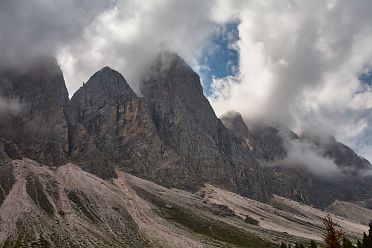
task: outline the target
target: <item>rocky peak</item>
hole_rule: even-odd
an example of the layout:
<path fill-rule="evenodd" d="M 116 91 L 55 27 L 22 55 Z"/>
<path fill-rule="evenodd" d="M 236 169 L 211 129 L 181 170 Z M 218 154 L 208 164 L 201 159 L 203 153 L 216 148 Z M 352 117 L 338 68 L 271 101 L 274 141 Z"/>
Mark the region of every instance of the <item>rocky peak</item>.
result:
<path fill-rule="evenodd" d="M 246 138 L 250 137 L 250 135 L 249 130 L 240 113 L 239 113 L 235 111 L 229 111 L 221 116 L 220 118 L 224 125 L 236 135 L 240 137 L 246 137 Z"/>
<path fill-rule="evenodd" d="M 159 121 L 163 119 L 165 114 L 172 114 L 172 121 L 187 121 L 185 119 L 190 117 L 196 125 L 203 126 L 210 134 L 216 131 L 219 122 L 210 104 L 203 94 L 203 90 L 200 82 L 200 78 L 182 58 L 175 54 L 167 52 L 163 52 L 158 57 L 141 86 L 141 91 L 149 104 L 150 108 L 153 108 L 153 113 L 156 113 L 155 119 Z"/>
<path fill-rule="evenodd" d="M 136 95 L 130 87 L 122 75 L 118 72 L 114 70 L 109 67 L 104 67 L 93 75 L 73 96 L 70 101 L 73 103 L 78 100 L 80 104 L 87 105 L 93 108 L 100 108 L 108 104 L 112 104 L 118 102 L 122 102 L 136 96 Z"/>
<path fill-rule="evenodd" d="M 148 104 L 154 122 L 160 137 L 164 143 L 173 149 L 185 159 L 202 182 L 209 182 L 257 198 L 267 196 L 265 187 L 265 183 L 261 173 L 244 140 L 232 134 L 216 116 L 211 106 L 203 93 L 199 77 L 179 56 L 169 53 L 164 53 L 159 56 L 148 75 L 144 80 L 141 86 L 142 92 Z"/>
<path fill-rule="evenodd" d="M 67 161 L 68 157 L 68 131 L 65 116 L 68 105 L 68 93 L 65 84 L 62 72 L 55 58 L 48 58 L 36 59 L 33 64 L 28 64 L 21 67 L 3 68 L 0 69 L 0 97 L 7 99 L 11 99 L 19 105 L 19 110 L 17 113 L 3 114 L 0 123 L 0 136 L 6 140 L 13 141 L 17 144 L 22 154 L 34 160 L 48 164 L 61 164 Z"/>

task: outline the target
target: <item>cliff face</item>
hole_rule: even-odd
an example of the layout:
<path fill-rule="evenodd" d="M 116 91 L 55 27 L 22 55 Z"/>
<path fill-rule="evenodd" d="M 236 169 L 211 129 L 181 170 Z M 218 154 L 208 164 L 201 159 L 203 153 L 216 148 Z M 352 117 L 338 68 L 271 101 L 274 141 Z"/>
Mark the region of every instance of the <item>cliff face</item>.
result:
<path fill-rule="evenodd" d="M 87 83 L 75 93 L 71 100 L 70 136 L 71 142 L 71 159 L 87 170 L 104 178 L 115 177 L 114 167 L 118 167 L 126 171 L 168 187 L 175 187 L 188 190 L 195 191 L 206 182 L 210 182 L 255 198 L 267 199 L 269 195 L 261 169 L 243 140 L 235 136 L 225 128 L 221 121 L 216 117 L 209 103 L 202 93 L 199 78 L 183 60 L 174 54 L 163 54 L 156 62 L 142 86 L 144 98 L 138 97 L 131 89 L 123 77 L 117 72 L 109 68 L 104 68 L 91 77 Z"/>
<path fill-rule="evenodd" d="M 118 167 L 133 174 L 152 180 L 167 186 L 176 186 L 185 188 L 194 181 L 198 181 L 197 176 L 192 174 L 187 165 L 173 150 L 164 145 L 156 130 L 144 99 L 137 96 L 131 89 L 121 74 L 107 67 L 101 70 L 91 77 L 87 83 L 75 93 L 71 100 L 71 121 L 72 159 L 91 172 L 104 178 L 115 176 L 114 168 Z"/>
<path fill-rule="evenodd" d="M 350 148 L 338 142 L 334 138 L 324 141 L 310 136 L 304 137 L 299 137 L 295 134 L 287 130 L 280 130 L 276 128 L 262 126 L 249 130 L 244 121 L 239 113 L 228 113 L 221 118 L 224 124 L 236 135 L 245 138 L 250 145 L 255 157 L 264 168 L 267 178 L 270 178 L 270 192 L 308 204 L 314 205 L 318 207 L 326 207 L 336 200 L 352 201 L 371 197 L 370 189 L 372 188 L 371 178 L 363 176 L 364 172 L 371 169 L 371 165 L 368 161 L 354 153 Z M 290 147 L 287 144 L 294 141 L 300 143 L 305 142 L 318 152 L 320 156 L 335 162 L 339 172 L 328 175 L 315 175 L 300 163 L 305 162 L 309 166 L 317 166 L 317 161 L 307 161 L 294 162 L 287 159 Z"/>
<path fill-rule="evenodd" d="M 17 68 L 0 68 L 0 98 L 9 100 L 13 106 L 12 111 L 6 111 L 0 112 L 0 137 L 6 140 L 14 141 L 18 146 L 22 154 L 26 157 L 51 165 L 59 165 L 67 162 L 69 150 L 68 143 L 68 129 L 66 119 L 66 111 L 68 107 L 68 94 L 63 77 L 62 73 L 55 59 L 47 59 L 38 60 L 32 65 L 28 65 L 21 69 Z"/>
<path fill-rule="evenodd" d="M 232 134 L 216 116 L 208 101 L 203 95 L 199 77 L 181 58 L 173 54 L 163 53 L 158 58 L 141 87 L 142 92 L 149 106 L 151 114 L 157 130 L 163 142 L 172 148 L 188 162 L 197 176 L 204 182 L 210 182 L 253 197 L 260 197 L 264 198 L 268 196 L 265 179 L 261 169 L 251 153 L 243 139 Z"/>
<path fill-rule="evenodd" d="M 3 101 L 12 104 L 12 108 L 0 107 L 0 164 L 5 165 L 15 159 L 29 158 L 50 166 L 62 165 L 70 160 L 87 171 L 104 179 L 117 178 L 117 168 L 167 187 L 174 187 L 191 191 L 196 191 L 207 182 L 228 190 L 259 200 L 268 200 L 273 193 L 320 207 L 327 206 L 336 199 L 345 200 L 370 199 L 372 184 L 369 179 L 361 176 L 361 172 L 371 169 L 369 162 L 355 154 L 351 149 L 334 140 L 326 143 L 307 137 L 299 137 L 287 130 L 283 137 L 283 131 L 273 127 L 260 127 L 250 130 L 244 122 L 240 114 L 231 112 L 219 119 L 204 96 L 198 75 L 179 56 L 164 52 L 156 60 L 141 85 L 143 97 L 137 96 L 120 73 L 106 67 L 94 74 L 69 100 L 62 73 L 56 61 L 52 59 L 46 59 L 22 69 L 4 68 L 0 69 L 0 106 Z M 337 179 L 323 178 L 315 176 L 297 164 L 288 164 L 288 142 L 294 141 L 309 142 L 337 165 L 342 173 Z M 276 166 L 266 166 L 275 163 Z"/>

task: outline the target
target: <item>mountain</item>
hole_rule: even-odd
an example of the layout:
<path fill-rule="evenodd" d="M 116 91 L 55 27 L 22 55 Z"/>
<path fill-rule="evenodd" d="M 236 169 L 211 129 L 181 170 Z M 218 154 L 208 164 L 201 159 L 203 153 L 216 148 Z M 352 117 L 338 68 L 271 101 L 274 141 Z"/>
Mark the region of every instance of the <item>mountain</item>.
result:
<path fill-rule="evenodd" d="M 271 176 L 271 192 L 301 202 L 323 208 L 328 206 L 336 200 L 347 201 L 353 201 L 371 198 L 372 179 L 362 175 L 372 168 L 371 164 L 365 159 L 359 156 L 348 147 L 338 142 L 334 138 L 326 139 L 322 139 L 312 136 L 299 137 L 291 131 L 284 129 L 281 130 L 274 127 L 259 126 L 250 131 L 240 114 L 235 112 L 229 112 L 221 118 L 226 127 L 233 131 L 235 135 L 245 138 L 249 144 L 255 156 L 265 169 L 267 174 Z M 292 163 L 286 160 L 290 142 L 296 142 L 295 145 L 308 144 L 323 157 L 333 161 L 337 167 L 340 173 L 333 172 L 329 175 L 322 176 L 316 175 L 302 166 L 300 162 L 305 162 L 316 168 L 318 161 L 303 161 Z"/>
<path fill-rule="evenodd" d="M 371 198 L 372 183 L 370 178 L 363 175 L 371 169 L 370 163 L 356 154 L 349 148 L 333 139 L 324 140 L 311 136 L 299 136 L 284 127 L 256 126 L 250 130 L 239 113 L 230 112 L 218 119 L 203 92 L 199 77 L 179 56 L 166 52 L 159 55 L 147 72 L 141 84 L 141 96 L 137 95 L 120 73 L 108 67 L 104 67 L 93 75 L 69 100 L 62 72 L 55 59 L 44 58 L 22 68 L 0 68 L 0 228 L 0 241 L 0 247 L 21 247 L 27 244 L 45 247 L 209 247 L 253 247 L 269 247 L 281 240 L 320 239 L 321 219 L 325 212 L 306 207 L 289 199 L 339 213 L 345 204 L 355 205 L 354 201 L 366 201 L 365 207 Z M 313 161 L 289 161 L 291 146 L 306 144 L 316 151 L 318 155 L 333 162 L 341 173 L 333 177 L 323 177 L 315 174 L 303 165 Z M 366 227 L 349 219 L 345 226 L 352 235 L 364 231 Z M 358 212 L 368 213 L 367 209 L 355 206 L 354 219 L 361 221 Z"/>
<path fill-rule="evenodd" d="M 117 179 L 105 180 L 84 171 L 77 165 L 70 163 L 57 167 L 50 167 L 28 159 L 13 161 L 0 167 L 0 211 L 0 247 L 126 247 L 130 248 L 143 247 L 237 247 L 274 248 L 276 243 L 283 241 L 292 243 L 311 239 L 321 241 L 323 229 L 322 218 L 328 213 L 281 197 L 273 197 L 275 207 L 244 197 L 208 184 L 204 186 L 195 194 L 185 191 L 166 188 L 151 182 L 117 170 Z M 360 236 L 368 227 L 345 217 L 332 216 L 349 237 Z M 362 213 L 368 213 L 368 209 L 349 203 L 349 215 L 358 217 Z M 340 211 L 344 203 L 338 203 L 330 211 Z M 5 198 L 1 193 L 5 192 Z"/>
<path fill-rule="evenodd" d="M 66 118 L 66 112 L 68 108 L 69 99 L 62 72 L 57 62 L 54 58 L 37 59 L 33 65 L 25 65 L 23 69 L 15 68 L 0 68 L 0 98 L 13 100 L 19 107 L 19 112 L 14 112 L 0 113 L 0 137 L 5 140 L 12 141 L 17 145 L 23 156 L 51 165 L 59 165 L 67 162 L 69 150 L 68 141 L 68 128 Z"/>
<path fill-rule="evenodd" d="M 163 52 L 158 58 L 147 77 L 141 85 L 142 92 L 148 104 L 156 129 L 164 143 L 172 148 L 190 164 L 193 172 L 202 183 L 209 182 L 257 199 L 264 199 L 269 196 L 265 176 L 243 139 L 232 134 L 216 116 L 208 101 L 203 94 L 199 76 L 187 65 L 183 59 L 176 55 Z M 200 187 L 197 183 L 194 188 Z"/>

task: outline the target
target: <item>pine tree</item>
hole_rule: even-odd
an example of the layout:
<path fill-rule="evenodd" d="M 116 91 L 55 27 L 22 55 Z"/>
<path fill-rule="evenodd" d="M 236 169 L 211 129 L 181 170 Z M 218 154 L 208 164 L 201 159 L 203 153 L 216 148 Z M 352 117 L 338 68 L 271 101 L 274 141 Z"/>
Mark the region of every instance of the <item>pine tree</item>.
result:
<path fill-rule="evenodd" d="M 368 236 L 366 238 L 366 248 L 372 248 L 372 221 L 369 222 L 369 227 Z"/>
<path fill-rule="evenodd" d="M 344 236 L 343 239 L 342 244 L 342 248 L 353 248 L 354 246 L 353 247 L 352 243 L 348 238 Z"/>
<path fill-rule="evenodd" d="M 337 224 L 333 222 L 333 221 L 330 215 L 326 215 L 328 216 L 323 219 L 323 223 L 325 227 L 325 233 L 323 236 L 324 244 L 324 248 L 342 248 L 341 243 L 341 239 L 342 241 L 343 234 L 342 230 L 336 230 L 335 227 Z"/>
<path fill-rule="evenodd" d="M 363 244 L 362 243 L 358 238 L 357 243 L 357 248 L 363 248 Z"/>
<path fill-rule="evenodd" d="M 365 232 L 364 234 L 363 232 L 362 246 L 364 248 L 368 248 L 368 237 Z"/>
<path fill-rule="evenodd" d="M 317 248 L 317 247 L 316 243 L 312 240 L 311 239 L 309 247 L 312 248 Z"/>
<path fill-rule="evenodd" d="M 285 243 L 281 242 L 280 248 L 287 248 L 287 245 Z"/>

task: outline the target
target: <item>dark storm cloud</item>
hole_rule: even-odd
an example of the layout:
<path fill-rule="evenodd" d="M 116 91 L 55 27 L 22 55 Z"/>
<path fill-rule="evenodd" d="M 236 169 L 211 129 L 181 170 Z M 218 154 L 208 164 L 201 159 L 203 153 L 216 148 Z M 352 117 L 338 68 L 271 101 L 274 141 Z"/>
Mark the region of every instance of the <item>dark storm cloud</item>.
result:
<path fill-rule="evenodd" d="M 95 19 L 97 15 L 110 6 L 110 1 L 89 0 L 77 1 L 73 0 L 53 1 L 35 0 L 31 1 L 25 0 L 4 0 L 0 2 L 0 51 L 1 49 L 0 64 L 8 64 L 23 62 L 31 59 L 35 56 L 51 56 L 55 55 L 56 51 L 60 46 L 80 37 L 83 32 L 85 27 Z"/>

